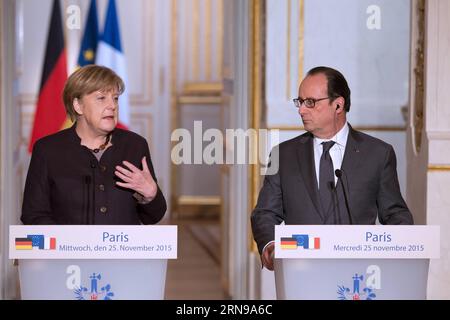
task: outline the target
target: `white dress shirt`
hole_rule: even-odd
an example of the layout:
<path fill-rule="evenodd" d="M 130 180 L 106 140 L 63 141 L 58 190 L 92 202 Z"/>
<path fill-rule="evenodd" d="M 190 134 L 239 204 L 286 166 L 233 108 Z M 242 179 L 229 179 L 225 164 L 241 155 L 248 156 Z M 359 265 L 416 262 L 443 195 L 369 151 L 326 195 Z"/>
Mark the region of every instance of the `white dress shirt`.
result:
<path fill-rule="evenodd" d="M 341 169 L 343 159 L 348 136 L 349 132 L 349 127 L 347 121 L 338 133 L 330 139 L 323 139 L 315 137 L 313 142 L 314 146 L 314 151 L 315 169 L 316 173 L 317 183 L 320 189 L 319 180 L 320 159 L 323 152 L 323 147 L 321 143 L 329 141 L 333 141 L 336 143 L 330 148 L 329 152 L 333 163 L 334 170 Z M 335 185 L 338 178 L 335 175 Z"/>

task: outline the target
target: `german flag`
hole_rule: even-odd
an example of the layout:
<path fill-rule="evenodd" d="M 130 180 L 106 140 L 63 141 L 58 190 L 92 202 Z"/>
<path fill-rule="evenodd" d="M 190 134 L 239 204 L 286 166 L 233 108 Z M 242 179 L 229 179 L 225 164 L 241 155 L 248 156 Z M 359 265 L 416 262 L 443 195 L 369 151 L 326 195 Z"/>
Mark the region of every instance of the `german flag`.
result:
<path fill-rule="evenodd" d="M 15 238 L 15 246 L 16 250 L 32 250 L 32 239 L 28 238 Z"/>
<path fill-rule="evenodd" d="M 52 10 L 49 31 L 47 41 L 44 65 L 41 79 L 39 95 L 35 114 L 33 127 L 29 145 L 29 152 L 32 152 L 33 145 L 39 139 L 43 137 L 54 133 L 62 129 L 65 123 L 66 117 L 65 109 L 62 99 L 62 94 L 65 82 L 67 78 L 67 64 L 60 5 L 59 0 L 54 0 Z"/>
<path fill-rule="evenodd" d="M 281 243 L 281 249 L 297 249 L 297 242 L 296 238 L 288 237 L 282 237 L 281 240 L 280 245 Z"/>

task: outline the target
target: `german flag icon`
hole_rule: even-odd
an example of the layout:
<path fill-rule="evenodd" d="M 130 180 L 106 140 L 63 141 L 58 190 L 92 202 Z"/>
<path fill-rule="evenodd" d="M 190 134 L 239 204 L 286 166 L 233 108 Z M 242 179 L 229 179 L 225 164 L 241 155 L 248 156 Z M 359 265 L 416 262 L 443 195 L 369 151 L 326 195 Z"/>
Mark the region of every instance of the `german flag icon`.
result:
<path fill-rule="evenodd" d="M 28 238 L 15 238 L 15 246 L 16 250 L 32 250 L 32 239 Z"/>
<path fill-rule="evenodd" d="M 282 237 L 281 240 L 281 249 L 297 249 L 297 240 L 296 238 L 288 237 Z"/>

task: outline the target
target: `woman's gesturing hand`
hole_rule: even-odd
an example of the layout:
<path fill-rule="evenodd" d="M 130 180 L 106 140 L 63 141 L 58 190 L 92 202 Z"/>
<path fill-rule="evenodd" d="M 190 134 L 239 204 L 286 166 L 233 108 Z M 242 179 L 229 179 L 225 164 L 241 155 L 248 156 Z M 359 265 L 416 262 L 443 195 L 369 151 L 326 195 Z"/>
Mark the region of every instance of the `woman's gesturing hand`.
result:
<path fill-rule="evenodd" d="M 152 176 L 149 169 L 146 160 L 145 155 L 142 159 L 142 166 L 143 170 L 141 170 L 128 161 L 122 161 L 124 167 L 120 166 L 116 166 L 115 175 L 125 182 L 115 182 L 118 186 L 133 190 L 137 192 L 142 195 L 145 199 L 149 201 L 153 200 L 156 195 L 157 191 L 157 185 Z"/>

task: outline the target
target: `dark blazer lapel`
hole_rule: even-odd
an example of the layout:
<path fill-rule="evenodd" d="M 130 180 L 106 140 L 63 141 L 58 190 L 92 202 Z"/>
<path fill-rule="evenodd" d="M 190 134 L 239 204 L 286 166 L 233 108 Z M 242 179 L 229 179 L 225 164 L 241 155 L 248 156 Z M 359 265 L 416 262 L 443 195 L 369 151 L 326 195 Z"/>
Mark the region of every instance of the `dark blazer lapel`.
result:
<path fill-rule="evenodd" d="M 344 174 L 344 182 L 348 184 L 348 180 L 352 180 L 351 178 L 352 174 L 359 172 L 355 170 L 359 165 L 362 158 L 362 153 L 360 149 L 361 138 L 355 130 L 349 125 L 349 133 L 343 160 L 342 167 Z"/>
<path fill-rule="evenodd" d="M 303 180 L 309 193 L 311 199 L 317 212 L 323 220 L 324 217 L 321 210 L 321 207 L 319 198 L 318 187 L 314 162 L 313 139 L 311 134 L 307 134 L 302 137 L 299 142 L 300 142 L 297 151 L 298 163 Z"/>

